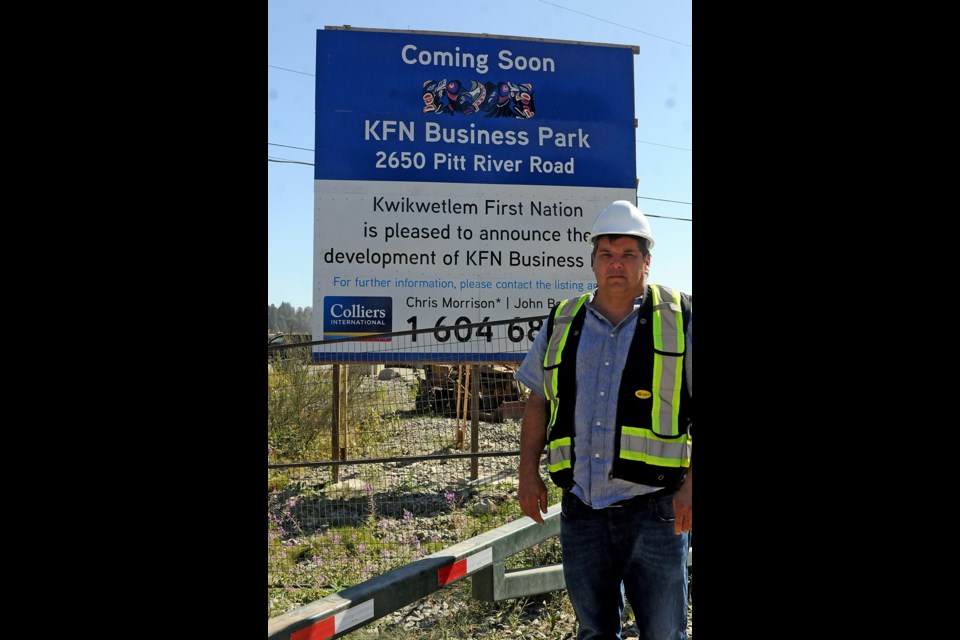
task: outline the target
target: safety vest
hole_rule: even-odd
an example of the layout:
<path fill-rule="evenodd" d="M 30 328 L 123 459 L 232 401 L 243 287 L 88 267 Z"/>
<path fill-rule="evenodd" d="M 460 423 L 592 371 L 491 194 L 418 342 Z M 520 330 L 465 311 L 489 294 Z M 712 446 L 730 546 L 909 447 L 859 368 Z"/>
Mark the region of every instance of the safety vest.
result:
<path fill-rule="evenodd" d="M 676 487 L 682 482 L 690 462 L 691 449 L 692 399 L 684 382 L 685 333 L 689 320 L 691 305 L 689 296 L 660 285 L 650 284 L 636 320 L 637 324 L 624 367 L 618 396 L 615 453 L 610 477 L 655 487 Z M 561 301 L 554 307 L 547 321 L 548 342 L 544 359 L 544 397 L 548 400 L 549 411 L 547 428 L 548 470 L 554 483 L 566 489 L 573 485 L 573 470 L 576 459 L 574 419 L 576 391 L 576 352 L 587 311 L 585 304 L 591 293 Z"/>

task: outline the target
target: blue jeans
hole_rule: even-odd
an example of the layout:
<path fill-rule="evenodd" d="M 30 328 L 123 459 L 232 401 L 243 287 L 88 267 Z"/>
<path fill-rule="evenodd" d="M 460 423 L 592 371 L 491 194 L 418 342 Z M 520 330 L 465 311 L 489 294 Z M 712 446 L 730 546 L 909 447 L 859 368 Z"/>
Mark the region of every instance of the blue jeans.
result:
<path fill-rule="evenodd" d="M 571 492 L 565 491 L 562 499 L 560 529 L 563 571 L 567 590 L 579 624 L 577 640 L 620 640 L 624 592 L 631 605 L 642 640 L 686 640 L 687 606 L 687 558 L 689 533 L 674 534 L 673 494 L 654 498 L 636 498 L 631 504 L 595 510 L 587 506 Z"/>

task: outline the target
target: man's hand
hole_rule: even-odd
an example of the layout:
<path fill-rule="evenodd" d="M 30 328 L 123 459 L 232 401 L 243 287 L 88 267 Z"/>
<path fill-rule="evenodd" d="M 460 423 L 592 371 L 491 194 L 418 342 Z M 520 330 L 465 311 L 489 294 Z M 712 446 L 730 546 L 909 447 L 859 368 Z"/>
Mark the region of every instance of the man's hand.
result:
<path fill-rule="evenodd" d="M 521 425 L 520 444 L 520 460 L 518 470 L 518 499 L 523 513 L 541 525 L 545 524 L 541 514 L 548 512 L 548 498 L 546 485 L 540 475 L 540 461 L 546 440 L 546 402 L 544 398 L 532 392 L 527 400 Z"/>
<path fill-rule="evenodd" d="M 548 508 L 548 496 L 547 489 L 538 472 L 531 475 L 521 473 L 518 485 L 518 498 L 523 513 L 542 526 L 544 522 L 541 512 L 546 515 Z"/>
<path fill-rule="evenodd" d="M 684 482 L 674 495 L 673 503 L 675 524 L 674 522 L 675 535 L 690 531 L 692 527 L 692 467 L 688 472 Z"/>

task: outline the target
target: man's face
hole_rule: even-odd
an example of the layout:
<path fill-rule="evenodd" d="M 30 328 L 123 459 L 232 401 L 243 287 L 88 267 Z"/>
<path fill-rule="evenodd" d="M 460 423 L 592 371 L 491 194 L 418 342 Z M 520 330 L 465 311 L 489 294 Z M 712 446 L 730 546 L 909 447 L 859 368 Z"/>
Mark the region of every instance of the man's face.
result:
<path fill-rule="evenodd" d="M 650 263 L 650 255 L 644 255 L 640 248 L 640 240 L 633 236 L 622 236 L 613 240 L 608 236 L 601 236 L 598 241 L 593 263 L 593 271 L 599 288 L 612 293 L 621 292 L 639 295 L 645 286 Z"/>

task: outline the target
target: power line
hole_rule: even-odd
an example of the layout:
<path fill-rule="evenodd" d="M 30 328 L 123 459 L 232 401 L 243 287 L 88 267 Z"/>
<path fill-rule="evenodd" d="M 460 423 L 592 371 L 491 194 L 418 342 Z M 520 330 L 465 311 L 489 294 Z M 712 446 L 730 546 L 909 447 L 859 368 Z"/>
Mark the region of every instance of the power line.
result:
<path fill-rule="evenodd" d="M 682 46 L 691 47 L 691 45 L 680 42 L 637 29 L 588 14 L 578 11 L 544 0 L 538 0 L 541 2 L 562 9 L 616 26 L 643 34 L 652 37 L 660 39 L 677 44 Z"/>
<path fill-rule="evenodd" d="M 648 213 L 644 212 L 644 215 L 647 217 L 659 218 L 664 219 L 670 219 L 680 221 L 685 221 L 692 222 L 692 218 L 683 218 L 653 214 Z"/>
<path fill-rule="evenodd" d="M 314 163 L 310 163 L 306 162 L 293 160 L 277 158 L 272 158 L 268 156 L 268 162 L 286 163 L 295 164 L 299 164 L 309 166 L 314 166 Z"/>
<path fill-rule="evenodd" d="M 631 27 L 589 14 L 582 12 L 545 0 L 539 0 L 541 3 L 546 4 L 574 13 L 615 26 L 633 31 L 644 35 L 687 47 L 692 47 L 692 45 L 667 38 Z M 300 71 L 268 64 L 268 67 L 309 76 L 315 76 L 315 74 Z"/>
<path fill-rule="evenodd" d="M 268 156 L 268 162 L 272 162 L 294 164 L 299 164 L 309 166 L 315 166 L 314 163 L 305 162 L 279 158 L 275 158 Z M 637 196 L 638 199 L 648 200 L 652 200 L 671 203 L 688 205 L 692 206 L 692 202 L 681 201 L 641 196 Z M 644 212 L 644 215 L 651 217 L 671 219 L 682 221 L 687 221 L 692 222 L 692 219 L 658 215 Z M 276 145 L 280 147 L 285 145 Z"/>
<path fill-rule="evenodd" d="M 650 142 L 637 139 L 638 143 L 674 149 L 688 151 L 692 151 L 691 149 L 687 148 Z"/>
<path fill-rule="evenodd" d="M 268 161 L 282 163 L 291 163 L 300 164 L 308 166 L 315 166 L 315 164 L 307 162 L 280 158 L 276 158 L 268 156 Z M 639 196 L 637 197 L 646 200 L 652 200 L 677 204 L 692 205 L 692 202 L 680 201 L 668 199 L 640 196 Z M 291 148 L 304 149 L 299 147 L 288 147 Z M 285 145 L 274 145 L 277 146 L 287 146 Z"/>
<path fill-rule="evenodd" d="M 273 65 L 268 64 L 268 67 L 286 71 L 306 75 L 311 76 L 315 76 L 315 74 L 308 73 L 300 71 L 285 68 Z"/>
<path fill-rule="evenodd" d="M 642 199 L 651 200 L 655 200 L 663 202 L 667 202 L 679 204 L 692 205 L 692 203 L 688 202 L 672 200 L 656 198 L 648 197 L 641 197 Z"/>
<path fill-rule="evenodd" d="M 275 146 L 283 147 L 287 148 L 304 150 L 307 151 L 313 152 L 316 150 L 307 148 L 293 146 L 274 143 L 269 143 L 268 141 L 268 145 Z"/>

